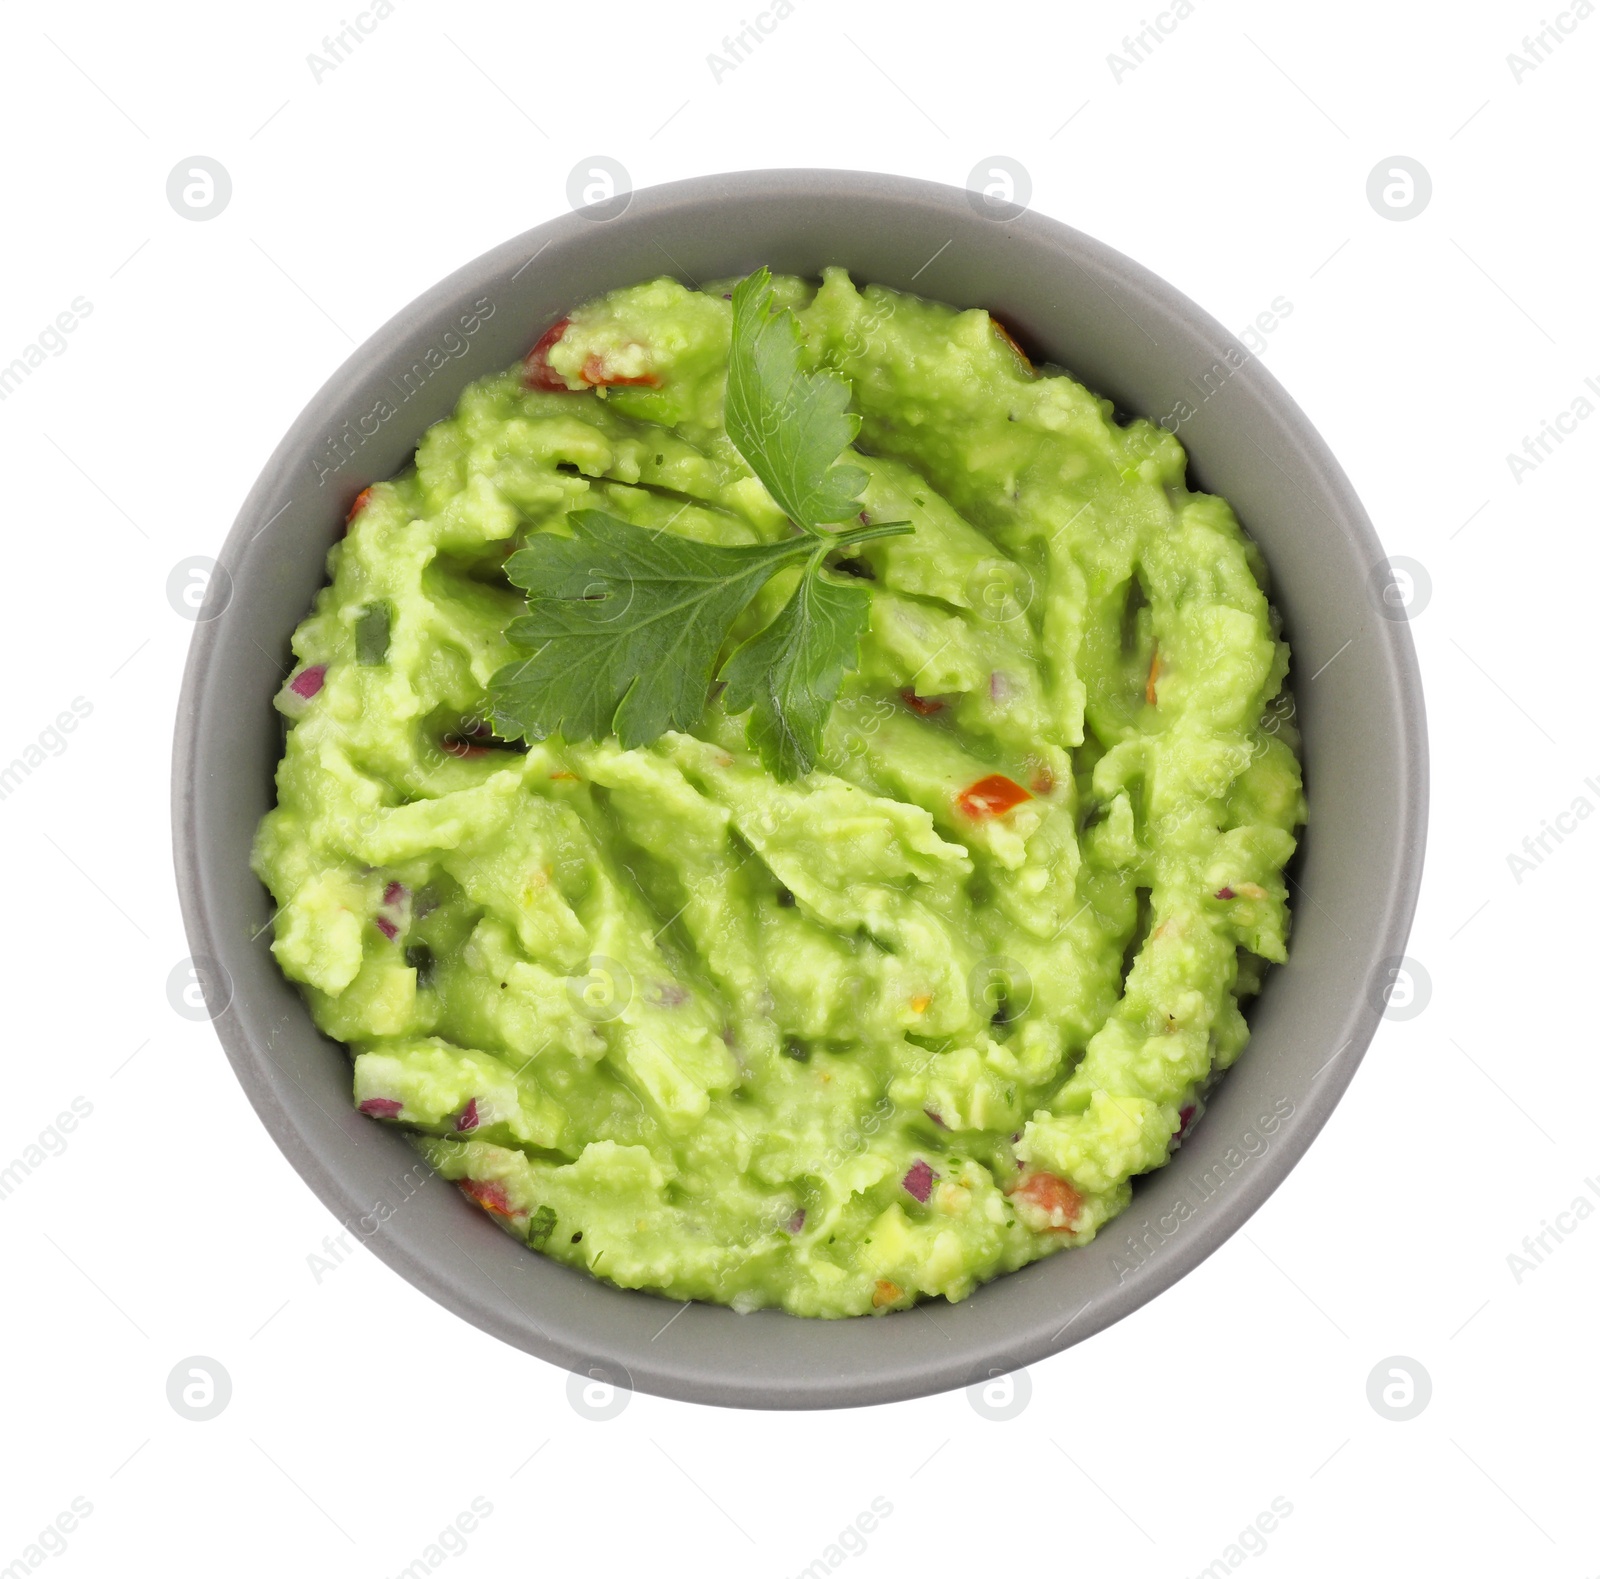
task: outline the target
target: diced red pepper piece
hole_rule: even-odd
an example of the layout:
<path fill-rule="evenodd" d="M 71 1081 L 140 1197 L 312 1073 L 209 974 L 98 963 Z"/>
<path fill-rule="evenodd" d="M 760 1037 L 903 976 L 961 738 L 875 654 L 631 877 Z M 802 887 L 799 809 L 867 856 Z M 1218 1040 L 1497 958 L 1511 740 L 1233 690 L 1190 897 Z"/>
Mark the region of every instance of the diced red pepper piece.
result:
<path fill-rule="evenodd" d="M 930 1196 L 933 1183 L 938 1176 L 927 1161 L 919 1158 L 908 1170 L 902 1181 L 903 1186 L 907 1192 L 920 1203 L 926 1204 Z"/>
<path fill-rule="evenodd" d="M 1082 1207 L 1082 1199 L 1078 1191 L 1065 1179 L 1044 1170 L 1028 1174 L 1010 1192 L 1014 1198 L 1023 1200 L 1048 1216 L 1049 1231 L 1071 1231 Z"/>
<path fill-rule="evenodd" d="M 362 1114 L 379 1118 L 393 1118 L 398 1116 L 404 1104 L 397 1100 L 381 1098 L 372 1098 L 359 1103 L 359 1110 Z"/>
<path fill-rule="evenodd" d="M 309 700 L 318 694 L 323 687 L 327 665 L 315 665 L 302 670 L 290 680 L 290 691 L 303 699 Z"/>
<path fill-rule="evenodd" d="M 656 387 L 660 385 L 660 377 L 654 373 L 629 376 L 616 375 L 608 372 L 602 357 L 592 353 L 585 359 L 579 375 L 583 382 L 592 386 L 638 385 Z"/>
<path fill-rule="evenodd" d="M 549 328 L 534 345 L 524 362 L 524 385 L 531 389 L 554 391 L 566 391 L 568 387 L 563 377 L 552 368 L 548 360 L 548 352 L 560 339 L 570 325 L 570 318 L 563 318 Z"/>
<path fill-rule="evenodd" d="M 1024 802 L 1033 798 L 1029 791 L 1008 777 L 994 773 L 970 785 L 957 796 L 957 804 L 964 813 L 975 820 L 991 817 L 1000 817 Z"/>
<path fill-rule="evenodd" d="M 944 710 L 946 704 L 941 700 L 926 698 L 917 695 L 913 689 L 908 687 L 900 691 L 900 698 L 905 705 L 920 716 L 932 716 Z"/>
<path fill-rule="evenodd" d="M 455 1131 L 464 1133 L 476 1129 L 480 1123 L 476 1098 L 472 1097 L 456 1117 L 454 1123 Z"/>
<path fill-rule="evenodd" d="M 469 1178 L 457 1181 L 462 1192 L 485 1210 L 493 1214 L 508 1217 L 519 1215 L 511 1204 L 503 1186 L 497 1182 L 473 1180 Z"/>

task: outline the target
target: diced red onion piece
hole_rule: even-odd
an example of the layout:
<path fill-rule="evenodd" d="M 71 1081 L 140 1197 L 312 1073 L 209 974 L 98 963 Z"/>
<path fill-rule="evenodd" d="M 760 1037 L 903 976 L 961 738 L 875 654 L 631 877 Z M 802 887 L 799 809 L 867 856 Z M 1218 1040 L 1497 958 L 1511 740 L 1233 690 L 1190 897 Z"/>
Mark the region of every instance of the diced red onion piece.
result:
<path fill-rule="evenodd" d="M 787 1231 L 791 1234 L 797 1234 L 803 1229 L 806 1218 L 806 1212 L 804 1208 L 799 1208 L 791 1216 L 786 1224 Z"/>
<path fill-rule="evenodd" d="M 407 896 L 407 888 L 398 881 L 391 881 L 386 887 L 383 897 L 383 904 L 387 906 L 395 906 L 401 904 Z"/>
<path fill-rule="evenodd" d="M 456 1117 L 454 1127 L 459 1132 L 467 1132 L 476 1129 L 480 1122 L 476 1098 L 472 1097 Z"/>
<path fill-rule="evenodd" d="M 302 699 L 309 700 L 318 694 L 323 687 L 326 671 L 326 665 L 314 665 L 304 669 L 294 676 L 290 682 L 290 690 Z"/>
<path fill-rule="evenodd" d="M 393 1118 L 399 1115 L 404 1104 L 397 1100 L 382 1098 L 372 1098 L 359 1103 L 359 1110 L 362 1114 L 378 1118 Z"/>
<path fill-rule="evenodd" d="M 378 928 L 388 940 L 393 941 L 398 935 L 399 930 L 395 923 L 383 916 L 376 916 L 375 921 Z"/>
<path fill-rule="evenodd" d="M 926 1203 L 931 1195 L 932 1184 L 938 1176 L 925 1159 L 918 1159 L 909 1169 L 902 1182 L 907 1192 L 920 1203 Z"/>
<path fill-rule="evenodd" d="M 942 1129 L 948 1129 L 949 1126 L 941 1116 L 931 1108 L 925 1108 L 924 1113 L 935 1125 Z"/>

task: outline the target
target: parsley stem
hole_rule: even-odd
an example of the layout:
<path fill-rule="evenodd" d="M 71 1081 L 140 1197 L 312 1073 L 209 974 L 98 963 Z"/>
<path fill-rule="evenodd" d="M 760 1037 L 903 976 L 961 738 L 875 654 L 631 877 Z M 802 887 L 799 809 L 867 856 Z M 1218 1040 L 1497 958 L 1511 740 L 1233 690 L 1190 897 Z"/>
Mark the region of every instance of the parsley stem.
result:
<path fill-rule="evenodd" d="M 900 521 L 869 525 L 838 534 L 828 534 L 831 545 L 837 547 L 848 546 L 876 539 L 912 533 L 916 529 L 910 521 Z"/>

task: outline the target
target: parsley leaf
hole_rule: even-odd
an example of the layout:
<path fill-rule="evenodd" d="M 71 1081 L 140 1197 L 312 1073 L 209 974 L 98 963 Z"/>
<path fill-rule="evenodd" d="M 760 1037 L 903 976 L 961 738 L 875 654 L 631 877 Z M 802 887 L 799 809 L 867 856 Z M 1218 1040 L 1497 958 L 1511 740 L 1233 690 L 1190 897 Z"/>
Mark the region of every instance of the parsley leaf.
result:
<path fill-rule="evenodd" d="M 805 561 L 796 591 L 766 627 L 737 650 L 723 667 L 729 713 L 750 712 L 745 735 L 769 771 L 786 780 L 811 771 L 845 673 L 854 667 L 871 605 L 867 587 L 823 578 L 824 559 L 835 549 L 912 530 L 906 521 L 831 530 L 826 525 L 856 516 L 867 474 L 858 467 L 835 464 L 856 433 L 848 382 L 836 373 L 801 371 L 799 324 L 790 311 L 773 312 L 771 275 L 764 266 L 735 288 L 725 412 L 727 433 L 774 500 L 804 533 L 778 542 L 732 547 L 634 526 L 593 508 L 569 514 L 570 537 L 539 532 L 506 562 L 509 579 L 529 593 L 527 611 L 506 629 L 508 641 L 526 652 L 493 675 L 488 693 L 492 723 L 503 737 L 590 739 L 614 733 L 626 750 L 649 744 L 669 729 L 690 730 L 703 715 L 716 661 L 738 616 L 777 569 Z"/>
<path fill-rule="evenodd" d="M 790 600 L 768 625 L 735 653 L 721 673 L 728 684 L 723 703 L 730 715 L 753 709 L 747 728 L 747 741 L 758 751 L 765 766 L 780 779 L 789 780 L 809 772 L 820 754 L 822 735 L 846 671 L 855 667 L 859 640 L 866 627 L 871 599 L 865 586 L 822 579 L 814 559 Z"/>
<path fill-rule="evenodd" d="M 703 716 L 714 663 L 735 618 L 778 567 L 814 551 L 815 543 L 805 538 L 741 547 L 713 545 L 625 523 L 599 510 L 580 510 L 568 516 L 572 538 L 539 533 L 506 562 L 511 581 L 529 591 L 528 612 L 512 622 L 505 633 L 513 645 L 532 651 L 496 672 L 490 683 L 490 708 L 496 729 L 538 740 L 557 732 L 570 739 L 593 739 L 615 732 L 625 749 L 648 744 L 669 729 L 689 729 Z"/>
<path fill-rule="evenodd" d="M 849 382 L 832 371 L 803 372 L 800 367 L 801 329 L 792 311 L 772 312 L 773 288 L 765 265 L 740 282 L 732 296 L 733 324 L 725 403 L 725 425 L 731 439 L 779 507 L 806 531 L 815 533 L 821 523 L 842 521 L 858 514 L 867 476 L 860 467 L 834 464 L 855 436 L 859 423 L 847 410 L 851 392 Z"/>

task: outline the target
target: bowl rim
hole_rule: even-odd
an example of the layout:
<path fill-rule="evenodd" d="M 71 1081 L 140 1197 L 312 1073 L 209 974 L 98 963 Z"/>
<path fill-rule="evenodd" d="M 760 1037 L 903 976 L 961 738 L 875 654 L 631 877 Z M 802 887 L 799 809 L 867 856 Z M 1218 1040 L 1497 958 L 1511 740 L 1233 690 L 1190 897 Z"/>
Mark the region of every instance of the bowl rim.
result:
<path fill-rule="evenodd" d="M 1161 1247 L 1159 1273 L 1120 1284 L 1052 1335 L 1034 1329 L 969 1347 L 947 1360 L 772 1383 L 758 1375 L 721 1376 L 656 1355 L 599 1356 L 619 1385 L 684 1400 L 740 1407 L 829 1408 L 893 1401 L 964 1385 L 1039 1361 L 1111 1325 L 1178 1281 L 1236 1233 L 1298 1163 L 1348 1086 L 1376 1029 L 1379 1014 L 1352 1002 L 1343 1024 L 1326 1034 L 1345 1039 L 1318 1072 L 1284 1139 L 1195 1231 Z M 238 513 L 217 559 L 227 568 L 268 525 L 263 507 L 285 466 L 302 457 L 368 369 L 418 321 L 443 305 L 459 302 L 470 283 L 493 277 L 557 237 L 580 235 L 593 221 L 576 212 L 549 220 L 483 253 L 410 301 L 350 353 L 311 398 L 272 453 Z M 1421 678 L 1407 623 L 1379 621 L 1387 705 L 1400 743 L 1395 860 L 1377 880 L 1387 885 L 1368 951 L 1372 962 L 1402 957 L 1416 905 L 1423 868 L 1428 802 L 1428 749 Z M 196 813 L 207 795 L 199 732 L 220 621 L 202 619 L 196 624 L 182 680 L 173 745 L 172 832 L 180 907 L 193 959 L 220 958 L 228 951 L 204 883 Z M 628 212 L 658 219 L 682 207 L 731 205 L 780 192 L 806 196 L 845 193 L 890 202 L 970 206 L 973 197 L 962 188 L 876 172 L 798 168 L 706 175 L 632 191 Z M 309 1145 L 267 1071 L 267 1048 L 234 1007 L 224 1005 L 211 1022 L 249 1099 L 276 1144 L 321 1200 L 348 1226 L 364 1206 L 334 1158 Z M 579 1333 L 534 1331 L 493 1302 L 452 1282 L 423 1254 L 385 1233 L 370 1235 L 367 1247 L 432 1299 L 508 1343 L 574 1371 L 591 1370 L 594 1357 Z M 1377 566 L 1386 553 L 1344 473 L 1309 420 L 1273 376 L 1253 358 L 1250 379 L 1275 409 L 1287 439 L 1321 481 L 1341 526 Z M 1138 263 L 1059 221 L 1026 210 L 995 229 L 1033 231 L 1071 259 L 1089 260 L 1224 344 L 1233 338 L 1198 305 Z M 914 1320 L 915 1309 L 848 1321 L 877 1323 Z M 817 1322 L 767 1310 L 760 1320 Z M 966 1304 L 1027 1268 L 976 1289 Z"/>

